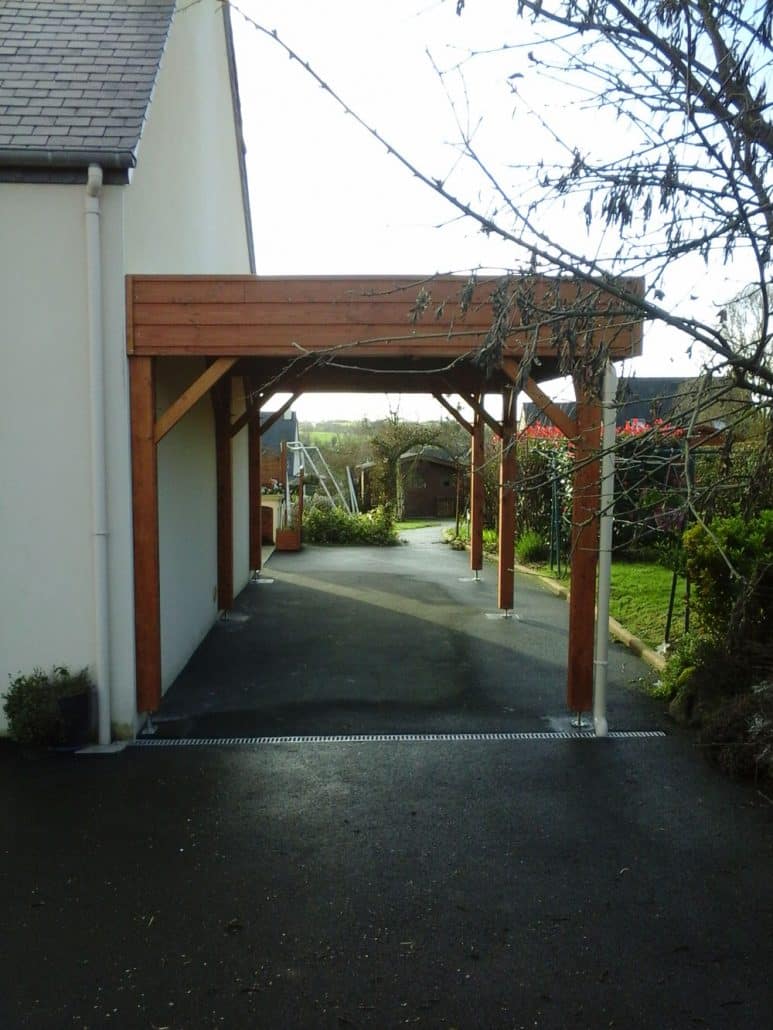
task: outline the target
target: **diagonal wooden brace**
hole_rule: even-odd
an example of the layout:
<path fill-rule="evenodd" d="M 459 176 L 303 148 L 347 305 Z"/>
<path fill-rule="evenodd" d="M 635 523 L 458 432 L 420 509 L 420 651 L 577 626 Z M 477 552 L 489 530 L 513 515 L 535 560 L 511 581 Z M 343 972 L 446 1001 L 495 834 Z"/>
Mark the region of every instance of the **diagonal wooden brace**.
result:
<path fill-rule="evenodd" d="M 154 439 L 157 444 L 211 388 L 223 378 L 233 367 L 237 363 L 238 358 L 219 358 L 212 363 L 181 395 L 163 414 L 156 419 L 154 429 Z"/>

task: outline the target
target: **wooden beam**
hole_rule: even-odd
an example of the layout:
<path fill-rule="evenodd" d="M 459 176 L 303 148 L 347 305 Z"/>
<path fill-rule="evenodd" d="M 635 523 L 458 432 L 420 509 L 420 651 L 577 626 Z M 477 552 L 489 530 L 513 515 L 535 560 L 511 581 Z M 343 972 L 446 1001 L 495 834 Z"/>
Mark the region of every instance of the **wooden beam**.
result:
<path fill-rule="evenodd" d="M 249 422 L 248 435 L 248 482 L 249 504 L 249 561 L 251 570 L 258 571 L 262 568 L 262 495 L 261 454 L 260 410 L 260 399 L 251 380 L 247 376 L 244 383 L 245 395 L 249 410 L 253 416 Z"/>
<path fill-rule="evenodd" d="M 159 707 L 161 696 L 160 564 L 159 552 L 157 473 L 157 452 L 154 437 L 155 409 L 155 376 L 154 359 L 130 356 L 129 361 L 134 570 L 134 595 L 136 694 L 137 712 L 153 712 Z"/>
<path fill-rule="evenodd" d="M 274 425 L 284 414 L 298 398 L 301 394 L 299 391 L 292 394 L 290 398 L 276 411 L 270 414 L 260 426 L 261 436 Z"/>
<path fill-rule="evenodd" d="M 236 435 L 247 425 L 251 425 L 256 418 L 259 420 L 262 407 L 274 396 L 274 392 L 267 392 L 264 396 L 257 388 L 247 393 L 245 387 L 245 402 L 246 406 L 245 410 L 236 420 L 231 426 L 230 432 L 232 437 Z M 244 382 L 251 380 L 251 377 L 244 376 Z"/>
<path fill-rule="evenodd" d="M 232 609 L 234 599 L 233 576 L 233 507 L 232 450 L 230 428 L 231 380 L 227 377 L 220 379 L 211 392 L 215 421 L 217 520 L 217 601 L 219 610 L 226 611 Z"/>
<path fill-rule="evenodd" d="M 242 414 L 230 425 L 230 436 L 233 438 L 246 426 L 251 424 L 254 420 L 255 416 L 251 403 L 246 400 L 247 406 Z M 260 409 L 258 406 L 258 414 Z"/>
<path fill-rule="evenodd" d="M 154 435 L 157 444 L 202 397 L 232 369 L 238 359 L 234 358 L 219 358 L 210 365 L 156 421 Z"/>
<path fill-rule="evenodd" d="M 596 585 L 599 539 L 600 444 L 601 408 L 599 400 L 583 393 L 582 383 L 575 382 L 578 430 L 574 452 L 571 559 L 571 578 L 567 682 L 567 705 L 571 712 L 591 711 L 593 702 L 593 674 Z"/>
<path fill-rule="evenodd" d="M 483 476 L 484 456 L 484 425 L 483 420 L 479 412 L 475 412 L 472 439 L 472 446 L 470 480 L 470 566 L 473 571 L 480 571 L 483 566 L 483 525 L 484 503 L 484 480 Z"/>
<path fill-rule="evenodd" d="M 133 276 L 131 286 L 133 353 L 150 355 L 205 354 L 296 357 L 305 350 L 311 353 L 358 341 L 369 356 L 394 354 L 464 356 L 477 348 L 490 328 L 493 316 L 490 299 L 493 286 L 501 286 L 502 279 L 479 280 L 472 303 L 461 305 L 469 279 L 462 276 L 398 277 L 297 277 Z M 556 318 L 577 319 L 589 328 L 580 332 L 580 350 L 590 340 L 607 343 L 613 358 L 629 357 L 641 352 L 641 318 L 636 306 L 643 293 L 642 279 L 619 279 L 614 285 L 528 275 L 511 281 L 512 292 L 527 290 L 536 316 L 532 324 L 522 325 L 514 318 L 504 349 L 517 358 L 529 338 L 542 358 L 555 354 Z M 619 300 L 609 289 L 622 290 L 633 302 Z"/>
<path fill-rule="evenodd" d="M 480 399 L 473 394 L 464 394 L 465 399 L 472 408 L 475 413 L 479 413 L 481 417 L 495 435 L 501 439 L 503 432 L 503 425 L 487 412 L 484 406 L 483 396 L 481 394 Z"/>
<path fill-rule="evenodd" d="M 574 439 L 578 432 L 577 421 L 566 413 L 542 391 L 533 379 L 529 378 L 524 385 L 524 391 L 532 401 L 568 439 Z"/>
<path fill-rule="evenodd" d="M 452 416 L 466 431 L 472 435 L 474 430 L 473 425 L 462 416 L 446 399 L 441 393 L 433 393 L 432 395 Z"/>
<path fill-rule="evenodd" d="M 515 482 L 517 471 L 516 436 L 516 397 L 514 389 L 505 389 L 503 393 L 502 439 L 500 457 L 498 536 L 499 540 L 498 597 L 498 606 L 504 610 L 512 610 L 514 603 L 515 567 Z"/>

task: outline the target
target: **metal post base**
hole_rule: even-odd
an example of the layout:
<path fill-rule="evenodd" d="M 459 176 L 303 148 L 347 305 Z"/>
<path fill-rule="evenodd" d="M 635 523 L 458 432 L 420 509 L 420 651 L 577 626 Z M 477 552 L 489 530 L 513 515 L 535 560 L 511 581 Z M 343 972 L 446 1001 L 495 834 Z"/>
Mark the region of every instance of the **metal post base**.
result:
<path fill-rule="evenodd" d="M 100 756 L 117 754 L 123 751 L 128 745 L 124 740 L 105 745 L 91 745 L 78 749 L 75 754 L 81 756 Z"/>

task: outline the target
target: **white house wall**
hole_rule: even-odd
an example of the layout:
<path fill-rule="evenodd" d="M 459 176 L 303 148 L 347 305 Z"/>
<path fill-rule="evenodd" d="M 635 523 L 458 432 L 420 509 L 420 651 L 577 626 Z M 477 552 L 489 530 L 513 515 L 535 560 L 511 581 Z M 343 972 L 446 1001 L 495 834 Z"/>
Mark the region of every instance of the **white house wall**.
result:
<path fill-rule="evenodd" d="M 94 652 L 93 593 L 92 581 L 88 348 L 82 187 L 4 184 L 0 190 L 0 218 L 5 246 L 0 247 L 0 470 L 0 539 L 3 543 L 0 582 L 0 693 L 8 686 L 8 675 L 61 663 L 77 668 L 91 664 Z"/>
<path fill-rule="evenodd" d="M 245 426 L 232 440 L 233 481 L 232 485 L 234 542 L 233 551 L 233 579 L 235 596 L 246 585 L 249 576 L 249 495 L 248 458 L 248 431 Z M 233 381 L 232 402 L 232 422 L 245 411 L 245 402 L 242 379 L 237 379 Z"/>
<path fill-rule="evenodd" d="M 166 687 L 174 680 L 217 616 L 217 511 L 213 409 L 208 394 L 198 402 L 158 445 L 158 473 L 162 670 L 162 681 Z M 158 411 L 166 409 L 205 368 L 204 362 L 196 359 L 162 359 L 157 364 L 158 378 L 157 391 Z"/>
<path fill-rule="evenodd" d="M 13 674 L 60 663 L 94 668 L 95 622 L 92 566 L 90 440 L 84 185 L 3 184 L 0 188 L 0 218 L 4 246 L 0 247 L 0 355 L 0 538 L 3 542 L 0 582 L 0 695 Z M 103 305 L 106 357 L 112 721 L 119 736 L 136 729 L 128 367 L 125 350 L 124 276 L 128 273 L 248 273 L 249 265 L 222 19 L 218 4 L 203 0 L 176 15 L 155 89 L 131 185 L 104 187 L 101 198 Z M 159 447 L 159 484 L 163 682 L 168 686 L 216 618 L 216 502 L 214 425 L 209 398 L 205 398 L 172 431 Z M 234 440 L 235 588 L 246 582 L 248 558 L 246 432 Z M 158 379 L 159 411 L 202 369 L 202 363 L 161 361 Z M 6 725 L 0 708 L 0 732 Z"/>
<path fill-rule="evenodd" d="M 246 273 L 250 272 L 233 120 L 221 5 L 207 0 L 192 5 L 186 0 L 175 16 L 139 148 L 138 165 L 127 193 L 126 222 L 126 249 L 127 271 L 141 273 Z"/>
<path fill-rule="evenodd" d="M 250 272 L 220 4 L 205 1 L 186 6 L 176 13 L 140 144 L 137 169 L 125 194 L 124 217 L 125 271 L 129 273 L 229 274 Z M 161 588 L 162 682 L 166 690 L 216 618 L 217 540 L 214 418 L 208 396 L 183 418 L 159 445 L 158 460 Z M 247 488 L 246 432 L 234 440 L 234 585 L 238 591 L 248 577 L 248 528 L 242 500 Z M 158 362 L 158 411 L 164 409 L 203 368 L 203 364 L 169 359 Z"/>
<path fill-rule="evenodd" d="M 123 225 L 123 209 L 126 193 L 125 187 L 109 186 L 103 189 L 101 200 L 101 231 L 106 402 L 108 521 L 110 653 L 111 685 L 111 715 L 114 732 L 120 736 L 130 735 L 135 731 L 136 715 L 134 629 L 133 544 L 128 368 L 125 353 L 125 311 Z"/>

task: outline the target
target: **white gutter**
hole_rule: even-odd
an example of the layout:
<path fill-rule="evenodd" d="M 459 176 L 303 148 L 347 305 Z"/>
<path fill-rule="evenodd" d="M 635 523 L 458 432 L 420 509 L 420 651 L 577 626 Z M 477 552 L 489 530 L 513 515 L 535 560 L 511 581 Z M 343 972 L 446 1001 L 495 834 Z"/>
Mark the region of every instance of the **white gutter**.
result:
<path fill-rule="evenodd" d="M 90 164 L 84 201 L 85 219 L 88 314 L 92 503 L 92 538 L 96 657 L 95 662 L 98 708 L 98 746 L 105 746 L 111 743 L 111 713 L 108 542 L 104 347 L 102 309 L 102 278 L 100 208 L 100 196 L 103 179 L 102 168 L 96 164 Z"/>
<path fill-rule="evenodd" d="M 600 515 L 598 593 L 595 651 L 593 716 L 595 735 L 607 736 L 606 697 L 608 670 L 609 615 L 614 493 L 614 455 L 616 420 L 615 404 L 617 384 L 617 376 L 612 363 L 608 361 L 604 376 L 602 402 L 602 466 L 600 492 Z"/>

